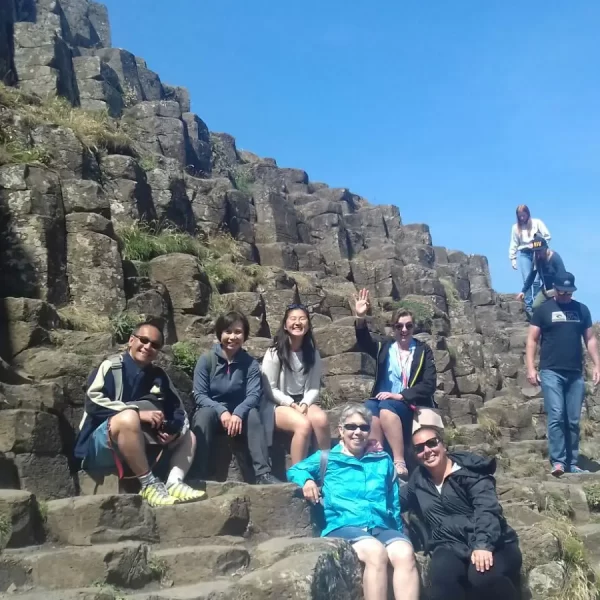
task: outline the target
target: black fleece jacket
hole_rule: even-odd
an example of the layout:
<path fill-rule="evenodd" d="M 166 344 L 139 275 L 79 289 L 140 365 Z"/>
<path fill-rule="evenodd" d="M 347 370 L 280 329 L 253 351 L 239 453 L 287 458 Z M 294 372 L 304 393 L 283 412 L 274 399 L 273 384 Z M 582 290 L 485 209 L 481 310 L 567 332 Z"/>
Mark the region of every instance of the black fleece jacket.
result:
<path fill-rule="evenodd" d="M 405 401 L 412 405 L 424 407 L 435 407 L 433 397 L 437 384 L 437 377 L 433 353 L 427 344 L 415 339 L 416 347 L 412 363 L 408 388 L 403 390 L 402 395 Z M 357 342 L 361 350 L 375 358 L 377 363 L 375 381 L 371 393 L 373 397 L 381 378 L 385 376 L 386 365 L 391 345 L 396 341 L 392 338 L 380 336 L 369 331 L 366 323 L 362 325 L 355 324 Z"/>
<path fill-rule="evenodd" d="M 440 493 L 435 486 L 426 469 L 422 466 L 416 468 L 406 485 L 401 486 L 401 503 L 402 511 L 413 511 L 427 528 L 428 539 L 426 545 L 426 550 L 431 553 L 436 547 L 443 546 L 451 549 L 462 559 L 469 558 L 474 550 L 486 550 L 494 552 L 508 543 L 516 543 L 518 539 L 516 534 L 506 521 L 496 494 L 494 474 L 496 466 L 495 459 L 484 458 L 468 452 L 452 452 L 447 454 L 460 468 L 445 479 Z"/>

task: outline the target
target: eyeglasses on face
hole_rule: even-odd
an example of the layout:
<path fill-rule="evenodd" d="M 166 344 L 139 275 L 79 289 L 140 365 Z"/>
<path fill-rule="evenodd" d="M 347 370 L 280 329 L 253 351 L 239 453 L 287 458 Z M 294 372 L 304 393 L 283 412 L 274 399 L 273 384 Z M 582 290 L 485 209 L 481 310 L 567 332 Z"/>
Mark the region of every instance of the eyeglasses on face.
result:
<path fill-rule="evenodd" d="M 568 291 L 562 291 L 556 290 L 557 295 L 562 296 L 568 296 L 572 295 L 572 292 Z"/>
<path fill-rule="evenodd" d="M 393 328 L 398 331 L 400 331 L 406 329 L 407 331 L 411 331 L 414 327 L 414 323 L 410 322 L 406 323 L 397 323 L 393 325 Z"/>
<path fill-rule="evenodd" d="M 425 448 L 433 449 L 437 447 L 440 443 L 440 438 L 436 436 L 424 442 L 412 445 L 416 454 L 420 454 L 424 452 Z"/>
<path fill-rule="evenodd" d="M 367 424 L 361 424 L 349 423 L 343 425 L 344 430 L 349 431 L 356 431 L 357 429 L 364 433 L 368 433 L 370 430 L 370 426 Z"/>
<path fill-rule="evenodd" d="M 145 336 L 141 336 L 134 334 L 131 335 L 138 340 L 143 345 L 147 345 L 149 344 L 152 348 L 156 350 L 160 350 L 162 346 L 163 345 L 159 342 L 155 341 Z"/>

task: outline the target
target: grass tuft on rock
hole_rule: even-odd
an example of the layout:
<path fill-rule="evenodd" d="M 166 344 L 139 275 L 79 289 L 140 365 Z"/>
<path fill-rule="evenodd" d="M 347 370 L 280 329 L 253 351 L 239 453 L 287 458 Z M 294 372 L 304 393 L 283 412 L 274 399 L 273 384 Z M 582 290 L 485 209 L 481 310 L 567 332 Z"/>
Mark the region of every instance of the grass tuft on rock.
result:
<path fill-rule="evenodd" d="M 188 341 L 180 341 L 172 345 L 173 361 L 173 365 L 191 377 L 193 377 L 194 369 L 198 359 L 202 352 L 202 351 L 195 343 Z"/>
<path fill-rule="evenodd" d="M 180 231 L 171 226 L 152 223 L 135 222 L 117 229 L 122 243 L 123 258 L 132 261 L 147 262 L 159 256 L 175 253 L 189 254 L 197 258 L 213 289 L 218 292 L 229 291 L 253 291 L 262 280 L 262 268 L 258 265 L 248 265 L 243 263 L 243 257 L 238 243 L 229 233 L 220 233 L 212 236 L 196 237 Z"/>
<path fill-rule="evenodd" d="M 443 286 L 445 291 L 446 299 L 448 306 L 452 308 L 457 307 L 460 303 L 461 299 L 454 283 L 450 278 L 444 277 L 440 277 L 440 281 Z"/>
<path fill-rule="evenodd" d="M 0 551 L 5 548 L 9 541 L 12 534 L 12 526 L 11 521 L 9 515 L 5 514 L 0 514 Z"/>
<path fill-rule="evenodd" d="M 491 419 L 493 418 L 483 416 L 478 419 L 478 423 L 480 427 L 484 432 L 487 438 L 493 441 L 502 438 L 502 433 L 501 429 L 495 420 Z"/>
<path fill-rule="evenodd" d="M 401 309 L 409 310 L 413 315 L 415 322 L 417 328 L 421 330 L 428 330 L 431 328 L 435 311 L 430 302 L 424 298 L 421 300 L 416 295 L 392 302 L 392 307 L 394 311 Z"/>
<path fill-rule="evenodd" d="M 585 494 L 589 509 L 594 512 L 600 512 L 600 483 L 589 483 L 583 485 L 583 490 Z"/>
<path fill-rule="evenodd" d="M 560 558 L 565 564 L 566 575 L 563 587 L 555 597 L 559 600 L 596 600 L 598 592 L 596 578 L 593 568 L 582 541 L 578 536 L 574 526 L 564 517 L 553 519 L 548 519 L 541 524 L 542 528 L 555 536 L 559 543 Z"/>
<path fill-rule="evenodd" d="M 62 322 L 61 324 L 62 328 L 78 331 L 82 331 L 90 333 L 112 333 L 117 343 L 125 343 L 136 326 L 145 320 L 146 316 L 124 311 L 111 317 L 98 315 L 96 311 L 89 309 L 72 305 L 68 305 L 57 310 Z"/>
<path fill-rule="evenodd" d="M 0 105 L 10 108 L 20 116 L 24 124 L 31 128 L 46 124 L 70 128 L 83 145 L 90 151 L 106 150 L 113 152 L 137 155 L 132 138 L 123 131 L 118 120 L 110 117 L 107 111 L 88 111 L 71 105 L 65 98 L 58 96 L 51 96 L 47 98 L 40 98 L 0 83 Z"/>
<path fill-rule="evenodd" d="M 51 160 L 52 156 L 43 146 L 36 146 L 28 147 L 16 140 L 2 141 L 2 134 L 0 134 L 0 166 L 11 164 L 37 164 L 48 165 Z"/>

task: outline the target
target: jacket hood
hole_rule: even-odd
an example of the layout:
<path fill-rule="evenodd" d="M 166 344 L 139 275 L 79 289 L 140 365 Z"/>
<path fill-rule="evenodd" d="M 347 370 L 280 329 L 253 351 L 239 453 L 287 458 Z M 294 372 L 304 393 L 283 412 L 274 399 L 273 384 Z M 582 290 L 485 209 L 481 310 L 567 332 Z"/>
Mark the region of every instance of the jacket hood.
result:
<path fill-rule="evenodd" d="M 484 457 L 469 452 L 461 451 L 457 451 L 453 452 L 449 452 L 448 455 L 451 459 L 465 469 L 472 472 L 478 476 L 485 475 L 494 475 L 496 468 L 496 459 Z"/>

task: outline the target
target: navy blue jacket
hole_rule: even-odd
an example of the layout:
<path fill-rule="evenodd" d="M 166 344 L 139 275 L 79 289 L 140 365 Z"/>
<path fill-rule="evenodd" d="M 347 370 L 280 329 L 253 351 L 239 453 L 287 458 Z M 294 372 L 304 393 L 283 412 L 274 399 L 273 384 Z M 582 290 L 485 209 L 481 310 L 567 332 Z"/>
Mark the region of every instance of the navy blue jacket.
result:
<path fill-rule="evenodd" d="M 125 409 L 137 409 L 133 404 L 144 396 L 152 394 L 164 400 L 165 420 L 172 422 L 174 430 L 180 433 L 188 426 L 185 409 L 171 381 L 163 369 L 152 364 L 142 368 L 135 362 L 128 352 L 123 354 L 122 369 L 122 402 L 117 401 L 114 378 L 111 369 L 111 360 L 105 360 L 89 377 L 84 406 L 85 411 L 79 427 L 80 431 L 76 441 L 74 453 L 76 457 L 82 459 L 86 457 L 91 436 L 95 429 L 112 416 Z"/>
<path fill-rule="evenodd" d="M 409 377 L 409 385 L 402 393 L 404 400 L 410 404 L 423 407 L 435 407 L 434 395 L 437 384 L 437 376 L 433 353 L 430 347 L 425 343 L 415 339 L 416 347 Z M 376 370 L 375 381 L 371 391 L 371 396 L 375 395 L 381 380 L 385 375 L 386 366 L 390 349 L 396 339 L 371 333 L 365 323 L 355 326 L 356 338 L 360 349 L 376 359 Z"/>
<path fill-rule="evenodd" d="M 199 358 L 194 371 L 193 388 L 193 394 L 197 408 L 204 407 L 214 408 L 220 416 L 227 411 L 244 419 L 252 408 L 258 408 L 262 395 L 262 385 L 261 374 L 258 362 L 242 349 L 235 354 L 231 363 L 227 361 L 220 344 L 215 344 L 210 351 Z M 210 353 L 216 354 L 217 363 L 214 377 L 211 378 L 211 370 Z"/>

